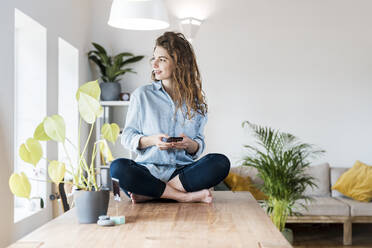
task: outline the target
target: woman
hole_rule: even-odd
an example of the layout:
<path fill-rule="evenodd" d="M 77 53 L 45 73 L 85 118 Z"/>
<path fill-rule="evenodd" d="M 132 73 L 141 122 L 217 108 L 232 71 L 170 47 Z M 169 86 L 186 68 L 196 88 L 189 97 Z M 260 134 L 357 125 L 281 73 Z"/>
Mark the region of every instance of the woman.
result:
<path fill-rule="evenodd" d="M 229 159 L 225 155 L 219 154 L 209 154 L 196 161 L 205 148 L 203 131 L 207 120 L 207 105 L 203 94 L 200 76 L 194 53 L 191 45 L 181 33 L 166 32 L 157 39 L 151 61 L 152 69 L 152 84 L 140 87 L 132 93 L 131 99 L 121 140 L 123 146 L 139 154 L 135 161 L 123 158 L 113 161 L 110 168 L 110 172 L 113 180 L 118 181 L 121 187 L 134 203 L 160 198 L 172 199 L 181 202 L 203 202 L 208 203 L 212 202 L 212 196 L 209 189 L 223 180 L 228 174 L 230 167 Z M 183 137 L 182 141 L 174 142 L 166 142 L 167 137 L 176 136 Z"/>

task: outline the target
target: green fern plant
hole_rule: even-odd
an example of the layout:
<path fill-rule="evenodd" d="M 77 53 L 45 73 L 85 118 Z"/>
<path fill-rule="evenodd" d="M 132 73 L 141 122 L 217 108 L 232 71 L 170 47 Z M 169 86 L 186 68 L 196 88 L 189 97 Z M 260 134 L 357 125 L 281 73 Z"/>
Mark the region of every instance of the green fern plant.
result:
<path fill-rule="evenodd" d="M 253 124 L 247 121 L 243 121 L 242 127 L 248 126 L 253 132 L 258 146 L 248 145 L 243 145 L 247 149 L 248 155 L 243 158 L 243 165 L 253 167 L 258 170 L 258 175 L 264 182 L 261 190 L 269 197 L 265 202 L 267 211 L 272 221 L 279 230 L 283 232 L 288 215 L 297 214 L 293 209 L 296 201 L 302 199 L 309 200 L 311 199 L 303 194 L 307 186 L 314 187 L 313 178 L 305 173 L 305 170 L 310 164 L 309 160 L 317 157 L 326 151 L 319 149 L 310 144 L 303 143 L 297 138 L 291 134 L 278 131 L 268 127 L 264 127 Z"/>
<path fill-rule="evenodd" d="M 95 63 L 99 69 L 101 74 L 101 78 L 103 82 L 117 82 L 121 79 L 119 77 L 123 75 L 128 72 L 129 73 L 137 73 L 131 68 L 124 68 L 129 64 L 137 62 L 144 58 L 144 56 L 135 56 L 131 53 L 123 52 L 125 53 L 120 53 L 114 56 L 109 56 L 104 48 L 100 45 L 96 43 L 92 42 L 92 44 L 96 50 L 92 50 L 88 52 L 88 59 Z M 129 57 L 128 59 L 124 59 L 124 57 Z"/>

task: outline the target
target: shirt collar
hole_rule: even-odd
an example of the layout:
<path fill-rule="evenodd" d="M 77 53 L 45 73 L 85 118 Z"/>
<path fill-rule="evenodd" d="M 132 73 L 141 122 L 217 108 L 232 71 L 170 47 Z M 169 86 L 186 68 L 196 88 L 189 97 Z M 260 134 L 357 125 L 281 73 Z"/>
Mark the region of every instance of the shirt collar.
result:
<path fill-rule="evenodd" d="M 153 86 L 154 90 L 161 90 L 162 88 L 162 82 L 160 81 L 153 81 Z"/>

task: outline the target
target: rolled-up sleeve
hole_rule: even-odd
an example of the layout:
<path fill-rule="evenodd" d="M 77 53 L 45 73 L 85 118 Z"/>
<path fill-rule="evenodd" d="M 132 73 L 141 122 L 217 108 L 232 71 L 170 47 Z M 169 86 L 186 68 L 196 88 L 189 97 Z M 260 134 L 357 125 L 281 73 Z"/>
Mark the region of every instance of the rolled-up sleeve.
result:
<path fill-rule="evenodd" d="M 191 155 L 193 160 L 197 159 L 202 154 L 205 149 L 204 132 L 204 128 L 207 122 L 208 118 L 207 113 L 206 115 L 202 117 L 200 121 L 199 130 L 197 135 L 194 139 L 194 141 L 195 141 L 199 144 L 198 149 L 195 154 Z"/>
<path fill-rule="evenodd" d="M 125 122 L 125 127 L 122 133 L 121 138 L 121 144 L 126 148 L 134 152 L 138 153 L 142 153 L 144 150 L 139 149 L 139 141 L 142 136 L 144 136 L 142 132 L 140 114 L 141 109 L 140 108 L 139 102 L 136 95 L 132 95 Z"/>

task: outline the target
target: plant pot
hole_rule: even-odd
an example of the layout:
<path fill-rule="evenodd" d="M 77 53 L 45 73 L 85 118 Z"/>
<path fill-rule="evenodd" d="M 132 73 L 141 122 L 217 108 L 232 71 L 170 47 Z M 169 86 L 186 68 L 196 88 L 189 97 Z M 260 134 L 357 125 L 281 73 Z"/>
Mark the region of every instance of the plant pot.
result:
<path fill-rule="evenodd" d="M 292 246 L 294 239 L 293 232 L 292 230 L 288 228 L 284 228 L 284 230 L 282 232 L 283 235 Z"/>
<path fill-rule="evenodd" d="M 101 94 L 101 100 L 106 101 L 111 101 L 118 100 L 120 99 L 121 87 L 120 83 L 116 82 L 102 82 L 101 84 L 100 82 Z"/>
<path fill-rule="evenodd" d="M 94 191 L 90 191 L 78 190 L 74 192 L 74 198 L 77 210 L 77 215 L 79 223 L 84 224 L 92 223 L 96 223 L 100 215 L 106 215 L 108 207 L 109 201 L 109 195 L 110 191 L 106 190 Z"/>

